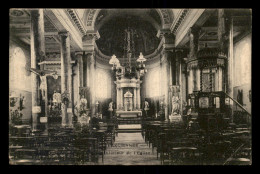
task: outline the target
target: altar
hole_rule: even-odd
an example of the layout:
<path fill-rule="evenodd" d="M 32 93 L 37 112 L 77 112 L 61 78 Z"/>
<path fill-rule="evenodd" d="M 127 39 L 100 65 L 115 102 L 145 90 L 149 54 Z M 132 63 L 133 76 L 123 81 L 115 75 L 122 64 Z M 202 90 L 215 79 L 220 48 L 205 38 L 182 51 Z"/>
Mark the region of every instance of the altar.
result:
<path fill-rule="evenodd" d="M 142 116 L 142 113 L 140 105 L 141 104 L 140 100 L 140 84 L 143 82 L 139 80 L 141 79 L 134 79 L 136 78 L 130 79 L 126 78 L 122 78 L 119 80 L 118 78 L 115 82 L 117 89 L 117 106 L 116 115 L 119 117 L 124 118 L 122 117 L 133 118 Z"/>
<path fill-rule="evenodd" d="M 142 111 L 135 110 L 137 111 L 118 111 L 116 112 L 117 116 L 117 117 L 126 118 L 135 118 L 143 116 L 142 115 Z"/>

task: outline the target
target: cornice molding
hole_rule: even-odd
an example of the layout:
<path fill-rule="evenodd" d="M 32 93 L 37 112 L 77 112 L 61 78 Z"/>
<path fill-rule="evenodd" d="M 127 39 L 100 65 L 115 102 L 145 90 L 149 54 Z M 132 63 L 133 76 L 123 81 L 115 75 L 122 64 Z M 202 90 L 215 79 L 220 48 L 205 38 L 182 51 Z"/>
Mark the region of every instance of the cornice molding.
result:
<path fill-rule="evenodd" d="M 190 28 L 191 27 L 192 27 L 203 13 L 206 10 L 204 9 L 191 9 L 193 10 L 189 10 L 185 18 L 185 20 L 181 23 L 176 31 L 175 36 L 176 36 L 175 45 L 175 46 L 179 46 L 178 45 L 187 34 Z"/>
<path fill-rule="evenodd" d="M 189 11 L 189 9 L 182 9 L 177 18 L 173 23 L 171 27 L 170 26 L 170 30 L 173 31 L 171 32 L 175 34 L 177 31 L 179 27 L 182 23 L 187 15 Z"/>
<path fill-rule="evenodd" d="M 82 36 L 77 27 L 69 16 L 68 12 L 64 9 L 54 9 L 48 10 L 47 8 L 44 12 L 51 22 L 59 32 L 63 31 L 67 31 L 70 33 L 72 42 L 71 44 L 74 48 L 75 46 L 75 50 L 82 50 Z"/>
<path fill-rule="evenodd" d="M 76 11 L 72 9 L 67 9 L 67 11 L 69 14 L 69 15 L 78 28 L 78 30 L 82 33 L 80 34 L 85 35 L 87 31 L 84 24 L 83 23 L 79 17 Z"/>

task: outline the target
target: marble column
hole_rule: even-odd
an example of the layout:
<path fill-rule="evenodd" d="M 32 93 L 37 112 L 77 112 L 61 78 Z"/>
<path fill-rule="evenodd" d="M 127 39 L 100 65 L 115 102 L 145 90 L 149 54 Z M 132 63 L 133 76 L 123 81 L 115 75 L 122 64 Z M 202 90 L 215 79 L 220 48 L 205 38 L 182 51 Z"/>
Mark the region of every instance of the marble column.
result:
<path fill-rule="evenodd" d="M 136 88 L 134 88 L 134 110 L 137 109 L 137 97 L 136 94 L 137 96 Z"/>
<path fill-rule="evenodd" d="M 221 91 L 223 90 L 223 77 L 222 79 L 223 75 L 222 67 L 219 67 L 218 70 L 218 90 Z"/>
<path fill-rule="evenodd" d="M 193 92 L 193 69 L 191 69 L 189 70 L 188 81 L 188 94 L 194 93 Z"/>
<path fill-rule="evenodd" d="M 74 72 L 73 68 L 74 64 L 70 64 L 70 68 L 69 66 L 70 70 L 71 74 L 70 73 L 69 87 L 70 91 L 69 89 L 70 98 L 69 109 L 68 107 L 69 111 L 68 111 L 70 115 L 69 116 L 69 125 L 72 126 L 73 120 L 75 114 L 74 113 L 74 91 L 73 82 L 74 84 L 73 80 Z"/>
<path fill-rule="evenodd" d="M 214 82 L 214 91 L 219 91 L 219 80 L 218 69 L 220 68 L 217 67 L 213 69 L 213 74 L 216 76 L 213 78 Z"/>
<path fill-rule="evenodd" d="M 170 84 L 173 85 L 177 85 L 177 73 L 176 69 L 177 71 L 176 66 L 177 68 L 176 64 L 177 66 L 176 55 L 177 57 L 176 52 L 174 56 L 174 54 L 170 55 L 172 56 L 171 62 L 170 60 L 169 62 L 171 66 L 171 73 L 172 79 Z"/>
<path fill-rule="evenodd" d="M 43 57 L 45 54 L 45 48 L 44 27 L 44 18 L 43 9 L 38 9 L 40 10 L 31 10 L 31 31 L 30 36 L 31 60 L 31 68 L 39 69 L 38 64 L 42 59 L 43 61 Z M 39 115 L 41 112 L 41 110 L 39 98 L 39 78 L 36 74 L 32 73 L 31 74 L 31 80 L 32 100 L 32 130 L 36 130 L 38 126 L 39 122 Z"/>
<path fill-rule="evenodd" d="M 82 83 L 83 87 L 89 87 L 89 59 L 88 61 L 87 56 L 85 52 L 83 52 L 83 85 Z"/>
<path fill-rule="evenodd" d="M 59 34 L 61 42 L 61 94 L 65 96 L 68 100 L 67 102 L 62 101 L 62 126 L 69 126 L 73 123 L 71 122 L 72 120 L 72 112 L 71 93 L 71 67 L 70 60 L 71 62 L 70 51 L 70 37 L 68 32 L 60 32 Z"/>
<path fill-rule="evenodd" d="M 196 58 L 196 55 L 198 50 L 198 46 L 199 36 L 200 28 L 198 26 L 194 25 L 194 26 L 190 28 L 189 34 L 190 42 L 189 41 L 190 45 L 190 49 L 189 58 L 192 59 Z"/>
<path fill-rule="evenodd" d="M 234 75 L 233 71 L 234 59 L 234 55 L 233 51 L 234 53 L 233 40 L 234 35 L 233 26 L 233 18 L 231 18 L 230 23 L 229 40 L 228 58 L 227 73 L 227 78 L 228 76 L 227 83 L 227 94 L 228 92 L 229 96 L 234 97 L 233 94 L 233 83 Z M 231 114 L 231 122 L 233 122 L 233 113 Z M 231 106 L 233 108 L 233 105 L 232 103 Z M 232 112 L 234 111 L 233 110 L 232 108 Z"/>
<path fill-rule="evenodd" d="M 77 59 L 78 69 L 78 73 L 77 71 L 78 75 L 78 87 L 83 87 L 83 53 L 81 52 L 76 52 L 75 54 Z"/>
<path fill-rule="evenodd" d="M 116 92 L 117 100 L 117 110 L 121 109 L 120 108 L 120 103 L 119 99 L 120 101 L 119 91 L 119 87 L 115 88 L 117 89 L 117 94 Z"/>
<path fill-rule="evenodd" d="M 166 54 L 165 60 L 164 64 L 165 63 L 166 78 L 165 76 L 166 80 L 165 95 L 165 120 L 168 121 L 169 121 L 169 117 L 170 113 L 169 109 L 169 105 L 170 101 L 169 103 L 170 98 L 169 93 L 169 87 L 170 85 L 169 80 L 170 82 L 169 75 L 169 59 L 168 55 L 170 54 Z"/>
<path fill-rule="evenodd" d="M 232 18 L 230 23 L 229 40 L 229 44 L 228 57 L 227 74 L 228 80 L 227 78 L 227 83 L 228 89 L 227 87 L 227 92 L 231 97 L 235 97 L 233 95 L 233 78 L 234 80 L 233 71 L 233 67 L 234 57 L 233 52 L 234 52 L 233 48 L 234 50 L 233 43 L 233 37 L 234 33 L 233 28 L 233 20 Z"/>
<path fill-rule="evenodd" d="M 96 101 L 95 97 L 96 99 L 95 91 L 96 93 L 95 85 L 96 87 L 95 82 L 95 60 L 94 55 L 93 53 L 89 53 L 87 56 L 89 61 L 89 74 L 88 78 L 89 76 L 90 90 L 90 101 L 91 117 L 92 117 L 97 113 L 95 113 L 96 111 Z"/>
<path fill-rule="evenodd" d="M 200 91 L 200 69 L 196 69 L 195 72 L 196 70 L 196 90 L 199 91 Z"/>
<path fill-rule="evenodd" d="M 137 86 L 136 91 L 137 95 L 136 93 L 137 99 L 137 109 L 141 109 L 140 104 L 140 87 L 138 87 Z"/>
<path fill-rule="evenodd" d="M 113 103 L 117 103 L 116 94 L 116 86 L 114 82 L 116 81 L 114 74 L 111 70 L 110 72 L 111 78 L 111 96 Z"/>
<path fill-rule="evenodd" d="M 176 61 L 175 69 L 176 79 L 176 83 L 174 84 L 179 85 L 180 85 L 180 65 L 181 53 L 180 52 L 176 55 L 176 59 L 175 57 Z"/>
<path fill-rule="evenodd" d="M 223 37 L 225 33 L 225 24 L 224 9 L 218 9 L 218 41 L 219 47 L 221 51 L 224 51 L 224 37 Z"/>
<path fill-rule="evenodd" d="M 200 28 L 198 26 L 194 25 L 194 26 L 190 28 L 189 34 L 190 42 L 189 40 L 190 46 L 189 59 L 196 59 L 197 55 L 198 47 L 199 38 Z M 189 94 L 194 92 L 195 91 L 199 90 L 197 84 L 198 83 L 199 83 L 196 71 L 196 69 L 191 69 L 189 75 L 190 81 L 189 85 L 191 85 L 191 87 L 189 87 Z M 191 90 L 193 91 L 190 91 Z"/>
<path fill-rule="evenodd" d="M 123 90 L 123 88 L 120 88 L 120 108 L 123 108 L 124 104 Z"/>

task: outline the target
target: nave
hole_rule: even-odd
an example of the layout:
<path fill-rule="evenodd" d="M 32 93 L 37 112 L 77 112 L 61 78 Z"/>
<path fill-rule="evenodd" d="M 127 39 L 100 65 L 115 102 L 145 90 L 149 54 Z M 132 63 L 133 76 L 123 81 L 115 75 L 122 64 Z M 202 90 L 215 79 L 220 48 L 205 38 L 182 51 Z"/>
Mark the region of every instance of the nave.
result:
<path fill-rule="evenodd" d="M 10 23 L 9 52 L 9 165 L 207 165 L 251 165 L 252 107 L 251 69 L 252 51 L 252 9 L 190 9 L 186 8 L 130 9 L 90 9 L 86 8 L 76 9 L 36 9 L 14 8 L 9 10 Z"/>
<path fill-rule="evenodd" d="M 211 130 L 208 132 L 196 128 L 196 122 L 192 124 L 193 129 L 187 129 L 187 125 L 183 124 L 169 123 L 164 121 L 154 120 L 155 121 L 142 120 L 142 129 L 138 131 L 121 132 L 117 129 L 118 125 L 114 122 L 105 123 L 101 122 L 97 125 L 92 124 L 73 128 L 66 128 L 57 126 L 49 127 L 47 132 L 36 132 L 32 133 L 30 126 L 22 125 L 14 127 L 10 129 L 9 156 L 11 164 L 15 164 L 26 165 L 30 164 L 43 165 L 233 165 L 237 164 L 242 165 L 246 165 L 250 164 L 251 152 L 251 140 L 250 131 L 243 125 L 235 125 L 231 124 L 221 131 Z"/>

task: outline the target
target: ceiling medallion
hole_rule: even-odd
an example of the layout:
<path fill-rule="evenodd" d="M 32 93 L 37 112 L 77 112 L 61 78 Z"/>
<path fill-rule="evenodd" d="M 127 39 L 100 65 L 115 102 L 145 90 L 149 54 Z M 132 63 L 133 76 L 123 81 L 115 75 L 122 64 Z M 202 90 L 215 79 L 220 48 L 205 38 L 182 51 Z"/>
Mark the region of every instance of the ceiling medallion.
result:
<path fill-rule="evenodd" d="M 23 11 L 19 10 L 11 10 L 11 13 L 9 13 L 13 16 L 21 16 L 25 13 Z"/>

